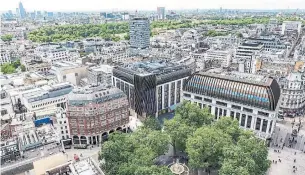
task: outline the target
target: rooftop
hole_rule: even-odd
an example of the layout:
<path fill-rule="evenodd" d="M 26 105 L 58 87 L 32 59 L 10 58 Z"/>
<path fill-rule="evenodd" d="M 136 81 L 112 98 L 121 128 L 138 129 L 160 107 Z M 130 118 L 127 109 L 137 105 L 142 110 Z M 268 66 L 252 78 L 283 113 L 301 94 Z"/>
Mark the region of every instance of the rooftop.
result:
<path fill-rule="evenodd" d="M 28 91 L 23 94 L 23 97 L 31 101 L 43 100 L 41 99 L 43 98 L 49 98 L 59 96 L 64 94 L 61 93 L 57 94 L 53 94 L 57 91 L 72 89 L 73 87 L 70 83 L 66 82 L 65 83 L 61 83 L 53 85 L 46 85 L 38 88 L 32 89 Z M 52 92 L 52 96 L 51 94 Z"/>
<path fill-rule="evenodd" d="M 90 70 L 88 71 L 103 72 L 108 73 L 112 73 L 112 71 L 113 67 L 109 65 L 101 65 L 97 66 L 88 68 Z"/>
<path fill-rule="evenodd" d="M 53 69 L 54 68 L 61 69 L 61 70 L 74 68 L 82 66 L 74 62 L 66 61 L 59 61 L 52 64 Z"/>
<path fill-rule="evenodd" d="M 103 173 L 96 165 L 92 159 L 93 158 L 88 158 L 74 163 L 70 165 L 72 172 L 77 172 L 74 174 L 81 175 L 102 175 Z"/>
<path fill-rule="evenodd" d="M 160 74 L 166 72 L 171 72 L 182 69 L 184 69 L 187 67 L 183 65 L 185 64 L 180 64 L 177 62 L 170 61 L 166 60 L 152 60 L 148 61 L 144 61 L 131 63 L 127 65 L 126 65 L 122 67 L 132 71 L 136 74 L 148 75 L 151 74 Z"/>
<path fill-rule="evenodd" d="M 243 43 L 239 46 L 253 47 L 259 47 L 262 46 L 260 47 L 264 46 L 260 43 L 258 42 L 250 42 L 248 41 Z"/>
<path fill-rule="evenodd" d="M 199 74 L 205 75 L 232 80 L 253 84 L 255 84 L 266 85 L 266 86 L 270 85 L 273 79 L 267 76 L 254 74 L 244 73 L 233 71 L 231 72 L 222 70 L 221 68 L 217 69 L 212 69 L 206 72 L 202 72 Z"/>
<path fill-rule="evenodd" d="M 80 87 L 78 88 L 73 90 L 72 92 L 68 94 L 69 104 L 74 105 L 82 105 L 85 103 L 93 101 L 96 102 L 100 103 L 101 102 L 108 101 L 126 96 L 120 89 L 113 87 L 107 87 L 94 85 L 90 85 L 92 86 Z"/>

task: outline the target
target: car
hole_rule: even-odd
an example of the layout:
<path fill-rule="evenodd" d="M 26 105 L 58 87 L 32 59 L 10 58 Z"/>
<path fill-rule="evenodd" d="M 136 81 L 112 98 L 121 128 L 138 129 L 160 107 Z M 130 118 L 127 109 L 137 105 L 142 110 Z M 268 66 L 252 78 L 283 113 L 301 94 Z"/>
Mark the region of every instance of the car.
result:
<path fill-rule="evenodd" d="M 43 150 L 44 148 L 45 147 L 41 147 L 40 150 Z"/>
<path fill-rule="evenodd" d="M 36 150 L 32 149 L 31 152 L 34 152 Z"/>
<path fill-rule="evenodd" d="M 52 155 L 53 153 L 54 152 L 50 152 L 49 155 Z"/>

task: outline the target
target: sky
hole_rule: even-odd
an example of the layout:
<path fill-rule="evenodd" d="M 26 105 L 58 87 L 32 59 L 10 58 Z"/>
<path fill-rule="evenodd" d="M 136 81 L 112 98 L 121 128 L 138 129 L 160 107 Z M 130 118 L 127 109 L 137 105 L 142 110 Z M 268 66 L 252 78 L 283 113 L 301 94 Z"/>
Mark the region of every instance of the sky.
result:
<path fill-rule="evenodd" d="M 221 7 L 224 9 L 289 9 L 287 8 L 294 9 L 305 9 L 305 0 L 22 0 L 23 5 L 26 11 L 42 10 L 49 11 L 94 11 L 111 10 L 109 11 L 118 10 L 156 10 L 157 6 L 164 7 L 168 10 L 195 9 L 218 9 Z M 11 10 L 15 11 L 19 4 L 20 0 L 0 0 L 0 11 L 6 11 Z"/>

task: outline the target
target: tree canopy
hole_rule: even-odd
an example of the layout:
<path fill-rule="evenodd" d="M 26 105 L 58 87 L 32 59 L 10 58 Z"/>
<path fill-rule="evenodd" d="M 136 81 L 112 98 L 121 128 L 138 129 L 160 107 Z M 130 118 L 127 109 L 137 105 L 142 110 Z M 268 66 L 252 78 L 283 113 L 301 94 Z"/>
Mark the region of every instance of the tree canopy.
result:
<path fill-rule="evenodd" d="M 46 26 L 40 28 L 29 33 L 28 37 L 31 41 L 36 42 L 51 42 L 70 41 L 77 40 L 88 37 L 100 37 L 109 40 L 118 41 L 122 39 L 129 40 L 129 24 L 126 22 L 118 22 L 116 23 L 95 24 L 79 25 L 68 25 Z M 201 20 L 197 21 L 189 20 L 180 20 L 152 21 L 150 25 L 151 31 L 152 36 L 158 34 L 154 29 L 163 29 L 167 30 L 183 28 L 191 28 L 206 24 L 217 25 L 217 24 L 228 25 L 246 25 L 256 23 L 268 23 L 270 18 L 266 17 L 250 18 L 226 19 L 221 19 Z M 226 35 L 227 33 L 222 32 L 218 32 L 211 30 L 205 35 L 212 36 Z M 122 37 L 119 37 L 120 34 L 123 34 Z"/>
<path fill-rule="evenodd" d="M 5 41 L 3 42 L 12 41 L 13 35 L 7 34 L 2 36 L 1 35 L 1 40 Z"/>
<path fill-rule="evenodd" d="M 10 74 L 15 73 L 17 68 L 20 67 L 21 67 L 21 69 L 22 71 L 24 67 L 25 70 L 25 68 L 23 64 L 22 66 L 19 59 L 14 62 L 10 63 L 6 63 L 1 66 L 1 72 L 3 72 L 5 74 Z"/>
<path fill-rule="evenodd" d="M 126 175 L 143 174 L 167 175 L 172 174 L 166 166 L 156 166 L 155 163 L 156 158 L 168 152 L 170 144 L 174 147 L 174 157 L 177 151 L 184 151 L 187 155 L 189 160 L 188 165 L 190 168 L 199 169 L 218 170 L 221 175 L 263 175 L 267 170 L 271 163 L 267 158 L 268 150 L 263 141 L 255 137 L 253 132 L 244 130 L 239 128 L 238 121 L 234 120 L 230 117 L 222 117 L 217 121 L 213 122 L 214 117 L 210 114 L 208 109 L 201 109 L 196 105 L 189 102 L 184 102 L 176 109 L 174 119 L 164 121 L 164 130 L 160 130 L 158 122 L 155 118 L 149 118 L 144 121 L 144 125 L 132 134 L 118 133 L 111 135 L 109 141 L 104 143 L 100 155 L 100 159 L 104 159 L 106 163 L 102 164 L 102 169 L 108 174 Z"/>
<path fill-rule="evenodd" d="M 106 171 L 106 174 L 115 175 L 129 175 L 140 174 L 143 172 L 151 172 L 148 174 L 159 174 L 170 175 L 170 170 L 162 166 L 157 168 L 154 164 L 155 159 L 159 156 L 164 154 L 168 150 L 169 138 L 166 134 L 159 131 L 142 128 L 131 134 L 118 133 L 111 135 L 109 141 L 105 142 L 102 148 L 100 158 L 105 160 L 105 164 L 102 164 L 102 169 Z"/>
<path fill-rule="evenodd" d="M 145 119 L 143 123 L 145 125 L 142 127 L 154 130 L 161 130 L 162 128 L 160 123 L 157 118 L 153 117 L 149 117 Z"/>
<path fill-rule="evenodd" d="M 202 35 L 204 36 L 208 36 L 212 37 L 219 36 L 224 36 L 229 34 L 226 32 L 219 32 L 215 30 L 210 30 L 204 34 Z"/>
<path fill-rule="evenodd" d="M 128 23 L 124 22 L 119 22 L 121 23 L 112 23 L 98 24 L 76 25 L 67 25 L 53 26 L 43 27 L 37 30 L 30 32 L 28 36 L 29 39 L 35 42 L 58 42 L 63 41 L 76 40 L 88 37 L 100 37 L 109 40 L 119 41 L 121 39 L 115 34 L 121 34 L 126 33 L 129 31 L 129 27 Z"/>

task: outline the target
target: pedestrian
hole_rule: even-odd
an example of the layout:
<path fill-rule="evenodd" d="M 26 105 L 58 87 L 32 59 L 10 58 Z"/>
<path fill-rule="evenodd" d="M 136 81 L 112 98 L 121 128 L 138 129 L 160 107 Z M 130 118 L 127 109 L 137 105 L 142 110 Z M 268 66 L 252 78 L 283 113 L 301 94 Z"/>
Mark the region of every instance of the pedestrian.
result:
<path fill-rule="evenodd" d="M 281 159 L 279 159 L 280 164 L 281 163 Z"/>
<path fill-rule="evenodd" d="M 296 159 L 294 159 L 294 164 L 296 161 Z"/>
<path fill-rule="evenodd" d="M 293 154 L 296 155 L 296 152 Z"/>
<path fill-rule="evenodd" d="M 275 161 L 275 164 L 277 164 L 277 161 Z"/>
<path fill-rule="evenodd" d="M 273 162 L 274 164 L 274 160 L 272 160 Z"/>

